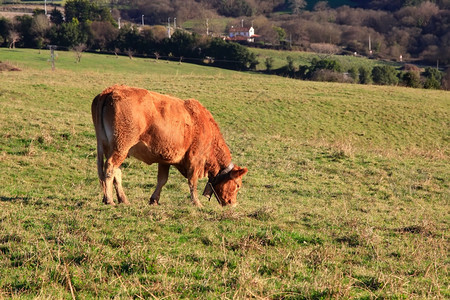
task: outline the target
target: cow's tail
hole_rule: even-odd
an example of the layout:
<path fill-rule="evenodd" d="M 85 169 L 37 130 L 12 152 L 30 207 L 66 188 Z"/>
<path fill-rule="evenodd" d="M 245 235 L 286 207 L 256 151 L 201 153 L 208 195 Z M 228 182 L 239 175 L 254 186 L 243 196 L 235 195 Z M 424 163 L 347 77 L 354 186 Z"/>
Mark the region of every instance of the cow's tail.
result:
<path fill-rule="evenodd" d="M 107 151 L 108 141 L 104 126 L 103 115 L 104 108 L 106 101 L 106 96 L 103 94 L 98 94 L 94 99 L 91 106 L 91 111 L 94 125 L 96 134 L 97 144 L 97 167 L 99 179 L 102 185 L 104 185 L 105 180 L 104 161 L 104 157 Z"/>

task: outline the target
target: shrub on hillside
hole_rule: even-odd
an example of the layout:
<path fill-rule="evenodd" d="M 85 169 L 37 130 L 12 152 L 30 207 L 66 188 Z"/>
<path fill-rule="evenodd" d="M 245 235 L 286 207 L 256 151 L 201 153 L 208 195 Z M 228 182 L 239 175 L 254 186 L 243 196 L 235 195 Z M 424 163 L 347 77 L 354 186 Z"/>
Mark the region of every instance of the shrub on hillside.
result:
<path fill-rule="evenodd" d="M 375 84 L 384 85 L 397 85 L 399 80 L 398 81 L 397 72 L 395 68 L 391 66 L 377 66 L 373 68 L 372 73 L 372 77 L 373 81 Z"/>
<path fill-rule="evenodd" d="M 428 68 L 425 68 L 424 77 L 425 77 L 424 88 L 429 89 L 439 89 L 441 88 L 442 74 L 438 69 L 430 67 L 426 67 Z"/>
<path fill-rule="evenodd" d="M 354 83 L 359 83 L 359 70 L 355 67 L 353 67 L 349 69 L 348 73 L 349 75 L 352 79 Z"/>
<path fill-rule="evenodd" d="M 336 73 L 340 73 L 342 68 L 339 62 L 338 62 L 334 60 L 326 59 L 322 59 L 320 60 L 316 58 L 315 58 L 311 61 L 311 65 L 309 66 L 304 65 L 299 67 L 299 70 L 296 75 L 301 78 L 304 79 L 312 79 L 315 73 L 320 70 L 328 70 Z"/>
<path fill-rule="evenodd" d="M 444 76 L 443 75 L 442 84 L 442 88 L 446 90 L 450 90 L 450 68 L 447 68 L 447 69 Z"/>
<path fill-rule="evenodd" d="M 225 68 L 240 70 L 254 69 L 258 63 L 257 59 L 255 54 L 251 52 L 245 47 L 239 44 L 225 41 L 219 38 L 213 38 L 207 46 L 205 50 L 206 56 L 213 57 L 214 59 L 214 65 Z"/>
<path fill-rule="evenodd" d="M 311 80 L 315 81 L 336 82 L 345 83 L 349 83 L 353 82 L 352 78 L 342 73 L 331 70 L 323 69 L 319 69 L 321 70 L 314 71 L 312 75 Z"/>
<path fill-rule="evenodd" d="M 364 84 L 371 84 L 372 82 L 372 71 L 368 67 L 362 66 L 359 69 L 359 83 Z"/>
<path fill-rule="evenodd" d="M 265 61 L 265 64 L 267 72 L 269 72 L 273 69 L 274 59 L 273 57 L 267 57 Z"/>
<path fill-rule="evenodd" d="M 420 76 L 418 72 L 410 71 L 403 73 L 401 77 L 402 81 L 403 84 L 408 87 L 419 88 L 421 85 Z"/>

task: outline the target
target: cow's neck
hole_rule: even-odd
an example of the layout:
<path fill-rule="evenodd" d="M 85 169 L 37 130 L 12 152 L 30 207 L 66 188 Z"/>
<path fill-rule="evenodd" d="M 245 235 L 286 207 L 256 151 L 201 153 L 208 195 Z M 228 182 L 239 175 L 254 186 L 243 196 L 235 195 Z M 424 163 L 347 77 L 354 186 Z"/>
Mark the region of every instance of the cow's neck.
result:
<path fill-rule="evenodd" d="M 209 162 L 209 170 L 207 170 L 209 177 L 213 177 L 220 173 L 220 171 L 225 169 L 231 164 L 232 160 L 230 151 L 224 140 L 221 135 L 217 137 L 213 143 L 212 156 Z"/>

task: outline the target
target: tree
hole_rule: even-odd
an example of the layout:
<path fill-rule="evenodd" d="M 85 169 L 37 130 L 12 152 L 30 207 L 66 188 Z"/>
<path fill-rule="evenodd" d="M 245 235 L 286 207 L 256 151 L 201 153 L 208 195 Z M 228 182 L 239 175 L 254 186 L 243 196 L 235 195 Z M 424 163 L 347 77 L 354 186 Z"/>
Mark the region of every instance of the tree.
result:
<path fill-rule="evenodd" d="M 273 57 L 267 57 L 265 60 L 265 64 L 267 72 L 270 72 L 271 71 L 273 67 L 274 59 Z"/>
<path fill-rule="evenodd" d="M 352 67 L 348 70 L 349 75 L 353 80 L 353 82 L 358 83 L 359 81 L 359 71 L 357 67 L 354 66 Z"/>
<path fill-rule="evenodd" d="M 330 9 L 329 4 L 328 6 L 328 1 L 318 1 L 314 6 L 314 10 L 317 11 L 322 11 Z"/>
<path fill-rule="evenodd" d="M 277 38 L 279 43 L 285 42 L 287 35 L 284 29 L 280 27 L 276 26 L 273 26 L 272 28 L 277 34 Z"/>
<path fill-rule="evenodd" d="M 50 21 L 56 25 L 60 25 L 64 22 L 64 18 L 62 12 L 55 7 L 51 12 L 50 15 Z"/>
<path fill-rule="evenodd" d="M 402 74 L 402 81 L 405 86 L 409 87 L 416 88 L 420 87 L 420 77 L 418 73 L 419 72 L 409 71 Z"/>
<path fill-rule="evenodd" d="M 239 44 L 231 42 L 227 42 L 219 38 L 213 38 L 209 43 L 205 51 L 205 56 L 208 56 L 214 58 L 214 65 L 226 68 L 239 70 L 243 70 L 254 69 L 258 63 L 257 59 L 255 54 L 251 52 L 245 47 Z"/>
<path fill-rule="evenodd" d="M 335 46 L 337 45 L 326 43 L 313 43 L 309 45 L 311 46 L 310 47 L 313 52 L 317 53 L 320 58 L 323 59 L 324 59 L 339 52 L 339 47 Z"/>
<path fill-rule="evenodd" d="M 446 90 L 450 90 L 450 66 L 446 71 L 444 77 L 443 75 L 442 84 L 442 88 Z"/>
<path fill-rule="evenodd" d="M 15 44 L 20 40 L 20 36 L 18 32 L 14 30 L 10 31 L 8 39 L 9 41 L 9 49 L 13 49 L 15 48 Z"/>
<path fill-rule="evenodd" d="M 90 25 L 91 36 L 88 42 L 90 48 L 104 50 L 113 50 L 113 43 L 116 38 L 118 34 L 118 30 L 109 22 L 94 21 Z"/>
<path fill-rule="evenodd" d="M 372 78 L 374 83 L 381 85 L 394 85 L 398 84 L 398 81 L 397 72 L 395 68 L 391 66 L 375 66 L 372 71 Z"/>
<path fill-rule="evenodd" d="M 31 26 L 31 30 L 34 36 L 35 41 L 36 45 L 41 50 L 44 46 L 44 41 L 46 34 L 50 27 L 50 24 L 48 18 L 43 14 L 38 14 L 33 17 L 33 18 Z"/>
<path fill-rule="evenodd" d="M 251 16 L 252 14 L 252 9 L 248 3 L 244 0 L 222 0 L 220 5 L 218 9 L 218 13 L 225 16 L 230 17 Z"/>
<path fill-rule="evenodd" d="M 82 26 L 77 19 L 72 19 L 72 21 L 68 23 L 63 23 L 60 27 L 56 28 L 49 34 L 52 44 L 57 44 L 57 45 L 69 48 L 79 44 L 84 44 L 88 41 L 88 37 L 85 30 L 83 30 Z"/>
<path fill-rule="evenodd" d="M 10 35 L 10 31 L 12 30 L 12 25 L 11 21 L 3 17 L 0 17 L 0 46 L 4 43 L 6 43 Z"/>
<path fill-rule="evenodd" d="M 31 16 L 27 15 L 21 15 L 23 16 L 19 16 L 15 17 L 14 30 L 18 33 L 19 37 L 19 39 L 15 42 L 19 42 L 19 47 L 22 47 L 31 48 L 36 46 L 35 43 L 33 34 L 31 29 L 32 27 L 33 18 Z"/>
<path fill-rule="evenodd" d="M 273 25 L 273 24 L 267 17 L 263 16 L 258 16 L 252 20 L 255 31 L 258 35 L 261 35 L 264 42 L 267 42 L 273 44 L 279 44 L 279 42 L 284 40 L 285 38 L 285 33 L 283 29 L 279 27 Z M 284 37 L 283 35 L 284 32 Z"/>
<path fill-rule="evenodd" d="M 116 23 L 115 22 L 112 17 L 110 10 L 106 8 L 99 8 L 96 3 L 92 3 L 88 0 L 68 0 L 65 5 L 65 16 L 66 22 L 70 22 L 74 18 L 78 20 L 80 23 L 84 23 L 88 21 L 107 21 L 112 23 Z"/>
<path fill-rule="evenodd" d="M 288 7 L 292 12 L 294 14 L 299 14 L 302 8 L 303 9 L 306 5 L 306 1 L 302 0 L 286 0 Z"/>
<path fill-rule="evenodd" d="M 86 44 L 79 44 L 75 46 L 71 49 L 73 50 L 75 54 L 76 62 L 79 63 L 81 61 L 82 53 L 83 52 L 85 51 L 87 47 Z"/>
<path fill-rule="evenodd" d="M 425 70 L 424 74 L 423 74 L 426 79 L 424 84 L 424 88 L 429 89 L 439 89 L 441 88 L 442 74 L 440 71 L 435 68 L 429 67 L 428 66 Z"/>
<path fill-rule="evenodd" d="M 65 16 L 66 22 L 70 22 L 74 19 L 76 19 L 80 22 L 85 22 L 91 19 L 90 18 L 92 8 L 91 3 L 87 0 L 68 0 L 65 4 Z"/>
<path fill-rule="evenodd" d="M 294 61 L 294 60 L 291 56 L 287 56 L 286 58 L 287 62 L 286 70 L 288 73 L 292 73 L 295 72 Z"/>
<path fill-rule="evenodd" d="M 138 49 L 139 47 L 138 43 L 140 39 L 139 31 L 138 31 L 137 27 L 129 25 L 126 25 L 122 26 L 118 33 L 117 37 L 113 44 L 114 44 L 114 47 L 120 49 L 121 51 L 134 50 Z"/>
<path fill-rule="evenodd" d="M 171 53 L 175 56 L 178 57 L 184 56 L 189 57 L 193 57 L 197 56 L 195 50 L 198 46 L 198 34 L 190 34 L 186 32 L 181 30 L 176 30 L 172 36 L 167 45 L 169 49 L 166 52 Z"/>
<path fill-rule="evenodd" d="M 362 66 L 359 69 L 359 82 L 362 84 L 371 84 L 372 82 L 372 75 L 371 77 L 372 72 L 368 67 Z"/>

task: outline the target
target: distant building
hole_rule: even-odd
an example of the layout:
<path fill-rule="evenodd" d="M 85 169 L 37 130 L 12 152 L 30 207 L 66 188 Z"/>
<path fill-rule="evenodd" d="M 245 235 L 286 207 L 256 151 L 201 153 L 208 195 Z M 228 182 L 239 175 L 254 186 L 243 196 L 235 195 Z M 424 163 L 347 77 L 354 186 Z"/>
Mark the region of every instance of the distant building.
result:
<path fill-rule="evenodd" d="M 253 26 L 249 28 L 247 27 L 234 27 L 233 25 L 229 31 L 229 36 L 225 39 L 232 41 L 241 41 L 254 42 L 254 38 L 260 37 L 260 35 L 255 35 Z"/>

